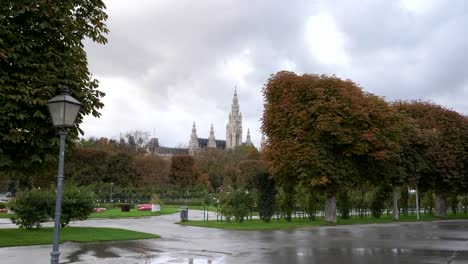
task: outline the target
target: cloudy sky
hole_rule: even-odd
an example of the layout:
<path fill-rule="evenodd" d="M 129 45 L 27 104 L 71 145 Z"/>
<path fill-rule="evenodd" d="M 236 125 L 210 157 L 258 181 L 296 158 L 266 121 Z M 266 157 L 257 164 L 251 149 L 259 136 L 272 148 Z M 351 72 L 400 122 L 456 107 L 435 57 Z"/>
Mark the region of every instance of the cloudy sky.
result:
<path fill-rule="evenodd" d="M 250 129 L 254 144 L 258 145 L 260 138 L 260 120 L 263 109 L 262 88 L 269 76 L 281 70 L 290 70 L 300 73 L 323 73 L 351 79 L 368 91 L 385 97 L 389 100 L 402 99 L 420 99 L 431 100 L 468 115 L 468 35 L 466 31 L 468 24 L 468 3 L 464 0 L 363 0 L 359 1 L 303 0 L 278 1 L 266 0 L 107 0 L 109 36 L 107 45 L 86 44 L 90 70 L 100 82 L 100 89 L 106 93 L 101 118 L 86 117 L 83 126 L 86 136 L 118 138 L 120 133 L 136 130 L 147 131 L 159 138 L 160 144 L 167 146 L 188 145 L 192 122 L 196 121 L 198 137 L 208 137 L 211 123 L 214 127 L 216 139 L 225 139 L 225 129 L 235 85 L 237 88 L 244 130 Z"/>

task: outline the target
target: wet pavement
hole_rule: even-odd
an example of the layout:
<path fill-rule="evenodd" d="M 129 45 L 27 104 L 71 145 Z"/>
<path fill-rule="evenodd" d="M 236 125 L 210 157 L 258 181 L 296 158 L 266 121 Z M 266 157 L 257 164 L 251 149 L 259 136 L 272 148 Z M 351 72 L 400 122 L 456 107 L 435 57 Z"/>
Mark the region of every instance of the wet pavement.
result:
<path fill-rule="evenodd" d="M 125 219 L 91 220 L 75 222 L 71 226 L 87 226 L 114 227 L 159 234 L 163 238 L 155 239 L 121 242 L 87 243 L 85 244 L 67 243 L 60 245 L 61 263 L 117 263 L 130 264 L 143 263 L 147 264 L 160 263 L 313 263 L 381 263 L 385 264 L 406 263 L 448 263 L 453 264 L 468 263 L 468 221 L 447 221 L 424 223 L 410 223 L 309 228 L 275 231 L 236 231 L 182 226 L 174 224 L 178 219 L 178 214 L 140 219 Z M 39 246 L 0 248 L 0 263 L 16 264 L 23 263 L 45 263 L 49 262 L 50 245 Z M 189 214 L 190 219 L 202 218 L 201 212 L 191 210 Z M 5 221 L 0 221 L 0 228 L 15 227 Z"/>

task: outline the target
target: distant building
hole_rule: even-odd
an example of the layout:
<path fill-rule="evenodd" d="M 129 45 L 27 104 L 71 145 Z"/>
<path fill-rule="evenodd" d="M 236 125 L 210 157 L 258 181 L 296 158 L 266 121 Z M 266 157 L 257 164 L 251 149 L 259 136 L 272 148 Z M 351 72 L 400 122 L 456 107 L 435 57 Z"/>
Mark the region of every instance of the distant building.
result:
<path fill-rule="evenodd" d="M 240 145 L 247 144 L 253 146 L 250 136 L 250 130 L 247 131 L 247 137 L 245 143 L 242 142 L 242 135 L 243 131 L 242 126 L 242 114 L 241 114 L 236 90 L 235 88 L 233 100 L 231 107 L 231 111 L 228 117 L 228 122 L 226 126 L 226 140 L 215 140 L 213 125 L 211 125 L 210 134 L 208 138 L 198 138 L 195 122 L 193 124 L 192 131 L 189 142 L 188 150 L 189 154 L 193 155 L 194 154 L 201 149 L 209 148 L 226 149 L 232 149 Z"/>
<path fill-rule="evenodd" d="M 200 138 L 197 134 L 197 129 L 194 121 L 193 124 L 188 146 L 188 148 L 172 148 L 159 146 L 158 138 L 152 138 L 148 146 L 148 152 L 160 156 L 168 158 L 172 157 L 173 155 L 184 154 L 188 154 L 193 155 L 200 150 L 208 148 L 213 148 L 225 150 L 226 149 L 233 149 L 237 146 L 242 145 L 253 145 L 251 138 L 249 129 L 247 130 L 246 141 L 242 141 L 243 130 L 242 125 L 242 116 L 239 105 L 237 93 L 235 88 L 230 114 L 229 112 L 228 121 L 226 127 L 226 140 L 216 140 L 214 133 L 213 124 L 211 126 L 208 138 Z"/>

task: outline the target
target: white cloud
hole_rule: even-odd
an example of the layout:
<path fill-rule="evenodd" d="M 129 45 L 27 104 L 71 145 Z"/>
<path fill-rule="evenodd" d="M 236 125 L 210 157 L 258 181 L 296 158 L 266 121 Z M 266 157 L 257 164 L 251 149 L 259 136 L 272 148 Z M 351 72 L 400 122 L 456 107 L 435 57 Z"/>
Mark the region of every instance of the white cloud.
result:
<path fill-rule="evenodd" d="M 333 17 L 325 13 L 320 13 L 317 15 L 312 16 L 307 19 L 306 29 L 306 33 L 310 51 L 314 58 L 315 58 L 321 63 L 326 65 L 339 64 L 348 64 L 348 58 L 344 49 L 345 39 L 344 34 L 339 29 Z"/>
<path fill-rule="evenodd" d="M 438 4 L 438 0 L 398 0 L 398 5 L 403 9 L 412 13 L 419 15 L 426 13 L 435 9 L 439 3 Z"/>

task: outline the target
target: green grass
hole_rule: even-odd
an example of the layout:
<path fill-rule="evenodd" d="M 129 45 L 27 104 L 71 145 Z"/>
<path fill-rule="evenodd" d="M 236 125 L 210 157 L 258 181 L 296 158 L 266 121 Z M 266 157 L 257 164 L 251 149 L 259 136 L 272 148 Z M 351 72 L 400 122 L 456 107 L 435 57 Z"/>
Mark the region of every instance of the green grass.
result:
<path fill-rule="evenodd" d="M 123 229 L 111 228 L 78 227 L 77 227 L 60 228 L 60 242 L 62 243 L 67 241 L 74 242 L 91 242 L 114 241 L 131 240 L 142 239 L 159 238 L 159 236 L 152 234 L 132 231 Z M 17 228 L 11 229 L 0 229 L 0 247 L 21 246 L 48 244 L 52 244 L 53 238 L 53 228 L 44 228 L 28 230 Z"/>
<path fill-rule="evenodd" d="M 155 216 L 177 213 L 182 206 L 180 205 L 163 205 L 160 212 L 142 211 L 138 211 L 137 209 L 133 209 L 129 212 L 122 212 L 120 208 L 112 208 L 100 213 L 94 213 L 90 214 L 89 218 L 97 218 L 101 219 L 114 218 L 135 218 Z M 203 210 L 203 206 L 188 206 L 189 210 Z M 0 218 L 10 218 L 13 214 L 0 213 Z M 215 207 L 212 206 L 208 209 L 211 211 L 216 211 Z"/>
<path fill-rule="evenodd" d="M 12 214 L 4 213 L 0 213 L 0 218 L 9 218 L 13 215 Z"/>
<path fill-rule="evenodd" d="M 115 208 L 109 209 L 103 212 L 97 213 L 93 213 L 88 217 L 91 218 L 134 218 L 154 216 L 158 216 L 164 214 L 170 214 L 177 213 L 180 207 L 170 206 L 162 206 L 160 212 L 143 211 L 139 211 L 136 209 L 131 209 L 130 212 L 122 212 L 120 208 Z"/>
<path fill-rule="evenodd" d="M 241 230 L 252 230 L 250 231 L 259 230 L 267 230 L 290 229 L 304 227 L 325 225 L 323 222 L 315 221 L 310 221 L 299 219 L 294 219 L 290 222 L 288 222 L 283 219 L 277 220 L 273 219 L 268 223 L 262 222 L 258 219 L 254 219 L 251 221 L 245 219 L 243 223 L 239 223 L 232 221 L 230 223 L 213 220 L 207 221 L 194 221 L 178 222 L 178 224 L 191 226 L 226 229 Z"/>
<path fill-rule="evenodd" d="M 256 230 L 272 230 L 289 229 L 305 227 L 324 226 L 334 226 L 335 224 L 328 223 L 322 220 L 316 220 L 310 221 L 306 219 L 294 218 L 290 223 L 282 219 L 279 220 L 273 219 L 268 223 L 262 222 L 258 219 L 246 220 L 242 223 L 238 223 L 231 221 L 230 223 L 213 220 L 207 221 L 192 221 L 180 222 L 177 224 L 191 226 L 226 229 L 251 231 Z M 338 219 L 336 225 L 345 225 L 368 224 L 377 224 L 394 223 L 391 215 L 384 215 L 379 219 L 368 216 L 364 218 L 357 217 L 353 217 L 349 219 Z M 450 215 L 446 218 L 440 218 L 430 215 L 421 215 L 420 221 L 432 221 L 450 219 L 468 219 L 468 215 L 460 214 L 455 215 Z M 416 216 L 405 216 L 401 215 L 399 222 L 417 222 Z"/>

